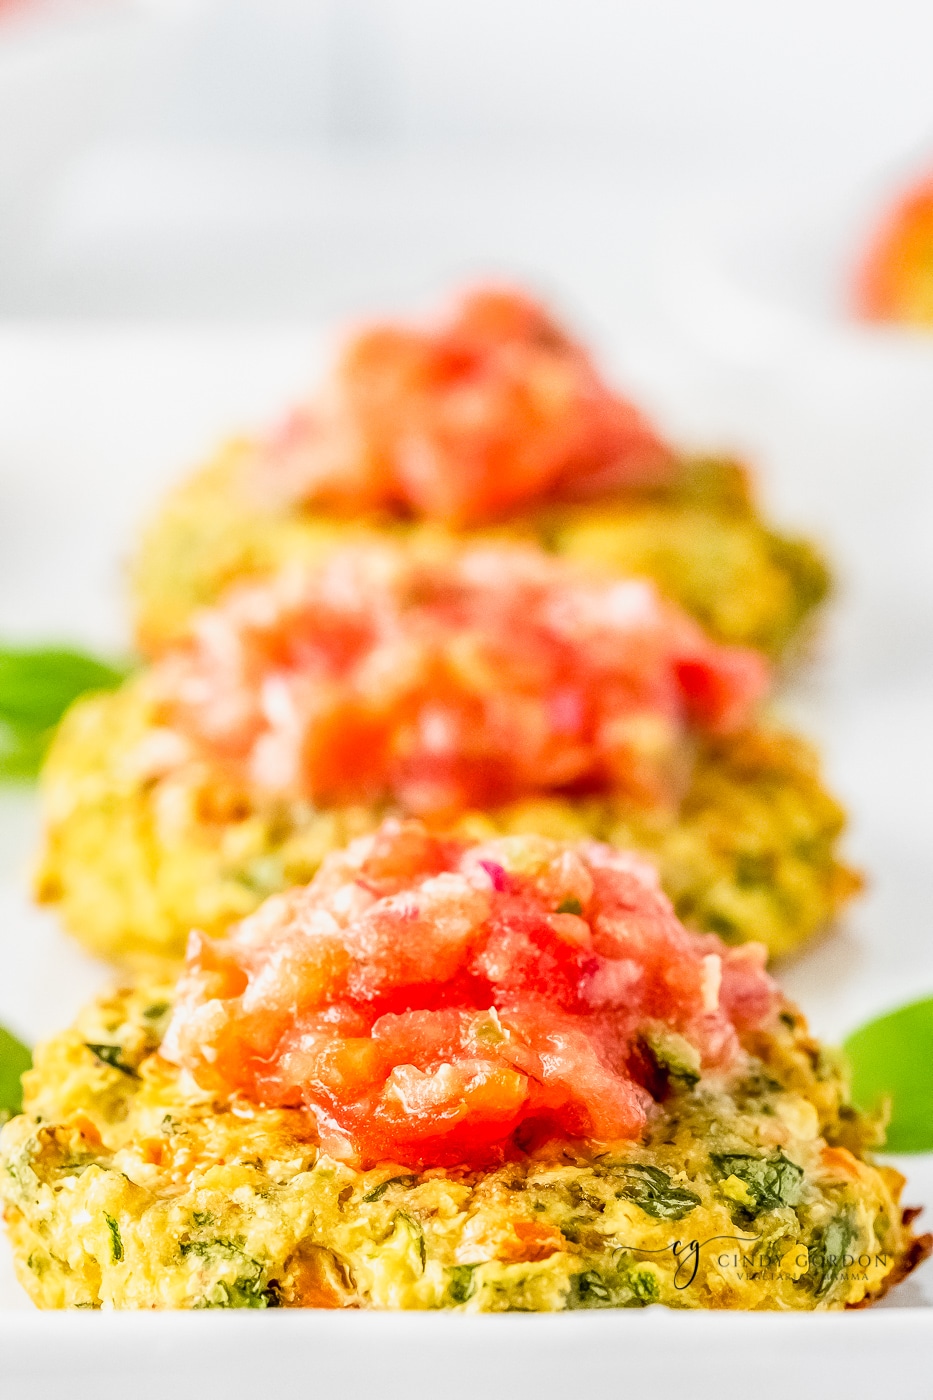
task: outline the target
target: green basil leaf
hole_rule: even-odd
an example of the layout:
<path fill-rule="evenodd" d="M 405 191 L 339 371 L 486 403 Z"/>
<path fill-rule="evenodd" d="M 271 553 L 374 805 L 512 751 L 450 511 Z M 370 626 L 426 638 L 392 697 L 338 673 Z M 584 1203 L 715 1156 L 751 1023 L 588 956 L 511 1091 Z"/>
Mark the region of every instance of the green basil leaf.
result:
<path fill-rule="evenodd" d="M 24 726 L 12 724 L 0 717 L 0 780 L 32 779 L 39 770 L 54 730 L 37 730 Z"/>
<path fill-rule="evenodd" d="M 852 1070 L 852 1094 L 855 1104 L 867 1112 L 875 1111 L 887 1101 L 891 1106 L 885 1146 L 891 1152 L 923 1152 L 933 1150 L 933 998 L 925 998 L 869 1022 L 849 1036 L 844 1045 Z"/>
<path fill-rule="evenodd" d="M 32 1057 L 29 1049 L 8 1031 L 0 1026 L 0 1122 L 20 1112 L 22 1108 L 22 1094 L 21 1075 L 32 1066 Z"/>
<path fill-rule="evenodd" d="M 125 677 L 127 671 L 70 647 L 0 648 L 0 779 L 29 779 L 37 773 L 57 723 L 73 701 L 86 692 L 115 688 Z"/>
<path fill-rule="evenodd" d="M 125 671 L 83 652 L 65 647 L 42 648 L 0 648 L 0 717 L 12 724 L 43 730 L 56 724 L 70 703 L 82 693 L 93 690 L 114 688 L 125 677 Z"/>

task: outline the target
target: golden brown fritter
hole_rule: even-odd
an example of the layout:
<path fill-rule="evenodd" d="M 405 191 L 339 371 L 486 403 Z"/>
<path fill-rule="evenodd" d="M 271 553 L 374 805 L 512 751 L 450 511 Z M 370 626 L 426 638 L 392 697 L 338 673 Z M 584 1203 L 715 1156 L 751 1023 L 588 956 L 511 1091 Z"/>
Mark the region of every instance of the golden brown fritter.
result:
<path fill-rule="evenodd" d="M 65 923 L 91 951 L 124 961 L 148 955 L 180 957 L 191 927 L 218 934 L 273 892 L 310 879 L 326 853 L 376 825 L 386 813 L 377 807 L 315 808 L 306 802 L 260 801 L 214 766 L 192 761 L 174 766 L 143 685 L 132 679 L 118 692 L 83 700 L 67 715 L 43 771 L 45 842 L 36 884 L 40 899 L 59 905 Z M 663 884 L 684 922 L 736 942 L 757 938 L 776 956 L 792 951 L 827 925 L 860 883 L 838 854 L 845 813 L 823 787 L 813 751 L 792 735 L 764 728 L 708 741 L 698 752 L 691 782 L 679 810 L 639 808 L 620 799 L 530 799 L 491 813 L 469 813 L 457 828 L 475 836 L 526 830 L 559 837 L 591 836 L 647 851 L 659 864 Z"/>
<path fill-rule="evenodd" d="M 533 540 L 558 553 L 603 564 L 622 574 L 643 574 L 656 580 L 662 591 L 696 617 L 716 640 L 757 647 L 776 657 L 784 653 L 830 588 L 826 564 L 810 542 L 777 532 L 766 524 L 753 500 L 747 473 L 733 462 L 684 459 L 671 485 L 653 490 L 635 491 L 580 506 L 546 507 L 476 533 L 488 536 Z M 436 525 L 383 515 L 351 520 L 307 507 L 274 508 L 255 499 L 248 480 L 256 449 L 249 441 L 235 441 L 207 466 L 174 489 L 145 531 L 132 573 L 137 635 L 143 650 L 154 654 L 183 635 L 194 609 L 213 603 L 234 580 L 273 574 L 287 561 L 315 562 L 331 549 L 356 537 L 377 534 L 438 536 L 444 532 Z"/>
<path fill-rule="evenodd" d="M 686 1076 L 675 1064 L 659 1065 L 661 1102 L 645 1140 L 597 1148 L 562 1142 L 487 1172 L 409 1171 L 387 1163 L 363 1173 L 321 1154 L 304 1115 L 206 1093 L 157 1053 L 173 995 L 168 984 L 142 984 L 102 998 L 73 1027 L 40 1047 L 25 1083 L 25 1110 L 0 1135 L 0 1192 L 22 1282 L 39 1306 L 53 1308 L 352 1307 L 491 1311 L 639 1307 L 658 1302 L 681 1308 L 821 1310 L 866 1306 L 930 1253 L 930 1236 L 915 1237 L 898 1203 L 903 1181 L 891 1168 L 874 1166 L 863 1152 L 873 1130 L 848 1106 L 841 1064 L 809 1038 L 803 1018 L 786 1004 L 768 1030 L 745 1037 L 746 1056 L 729 1078 Z"/>

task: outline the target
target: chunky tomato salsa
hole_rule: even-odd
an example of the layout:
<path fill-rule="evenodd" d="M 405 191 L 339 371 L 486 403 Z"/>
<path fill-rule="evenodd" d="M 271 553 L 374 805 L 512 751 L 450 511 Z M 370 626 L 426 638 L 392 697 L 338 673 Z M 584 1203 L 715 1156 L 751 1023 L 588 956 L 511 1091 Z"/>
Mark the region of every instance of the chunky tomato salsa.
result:
<path fill-rule="evenodd" d="M 163 1054 L 189 1069 L 203 1087 L 309 1112 L 326 1152 L 365 1166 L 385 1159 L 414 1167 L 489 1164 L 555 1136 L 607 1141 L 638 1138 L 671 1077 L 691 1080 L 732 1067 L 740 1053 L 739 1032 L 763 1024 L 775 1011 L 776 994 L 758 945 L 728 948 L 713 935 L 695 935 L 681 926 L 650 868 L 637 858 L 598 843 L 560 843 L 525 835 L 472 844 L 436 837 L 419 823 L 393 821 L 328 858 L 311 885 L 274 897 L 222 941 L 193 934 Z"/>
<path fill-rule="evenodd" d="M 307 409 L 294 415 L 264 453 L 257 486 L 289 498 L 354 511 L 383 508 L 466 525 L 488 520 L 539 500 L 583 495 L 664 481 L 672 469 L 672 455 L 640 412 L 605 385 L 584 349 L 565 334 L 542 308 L 518 292 L 490 289 L 467 294 L 447 321 L 433 328 L 385 325 L 361 332 L 347 347 L 335 374 Z"/>
<path fill-rule="evenodd" d="M 425 554 L 383 543 L 344 547 L 316 571 L 287 573 L 273 582 L 240 587 L 221 605 L 200 615 L 190 642 L 159 663 L 152 680 L 169 724 L 199 752 L 209 754 L 259 789 L 323 803 L 388 801 L 410 814 L 441 817 L 542 792 L 618 791 L 646 802 L 677 801 L 688 776 L 691 734 L 728 731 L 746 722 L 768 684 L 767 664 L 756 652 L 712 643 L 693 620 L 662 599 L 648 581 L 603 577 L 529 547 L 494 544 Z"/>

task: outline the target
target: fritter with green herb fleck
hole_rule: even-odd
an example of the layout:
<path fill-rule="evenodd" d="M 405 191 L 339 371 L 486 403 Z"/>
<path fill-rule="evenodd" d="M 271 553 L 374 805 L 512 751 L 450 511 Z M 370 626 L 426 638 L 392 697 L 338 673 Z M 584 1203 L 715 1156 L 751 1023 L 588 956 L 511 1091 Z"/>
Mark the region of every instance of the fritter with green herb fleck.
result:
<path fill-rule="evenodd" d="M 86 1011 L 74 1028 L 41 1047 L 26 1081 L 26 1111 L 0 1136 L 0 1184 L 19 1277 L 39 1307 L 135 1308 L 294 1307 L 451 1308 L 466 1312 L 648 1306 L 798 1310 L 862 1307 L 878 1298 L 927 1254 L 930 1242 L 901 1223 L 900 1176 L 865 1159 L 863 1145 L 871 1130 L 848 1108 L 840 1066 L 809 1038 L 802 1020 L 792 1011 L 748 1043 L 748 1059 L 729 1083 L 693 1083 L 672 1074 L 645 1139 L 591 1155 L 578 1144 L 554 1144 L 485 1173 L 435 1169 L 418 1172 L 388 1163 L 362 1172 L 322 1153 L 302 1114 L 201 1091 L 157 1054 L 172 989 L 140 986 L 106 998 Z M 104 1062 L 90 1045 L 116 1047 L 120 1064 Z"/>
<path fill-rule="evenodd" d="M 514 545 L 404 549 L 384 543 L 335 551 L 326 564 L 233 591 L 223 604 L 201 613 L 193 635 L 111 697 L 77 707 L 64 723 L 44 771 L 46 846 L 39 876 L 40 897 L 60 904 L 67 924 L 93 949 L 118 958 L 150 953 L 179 956 L 192 926 L 216 933 L 274 891 L 310 878 L 326 851 L 376 824 L 387 810 L 424 816 L 436 826 L 471 832 L 536 831 L 562 837 L 590 835 L 652 854 L 682 917 L 733 942 L 757 937 L 777 955 L 798 947 L 829 921 L 858 883 L 837 854 L 844 813 L 823 788 L 814 756 L 799 739 L 754 725 L 768 669 L 758 653 L 715 643 L 643 580 L 623 579 Z"/>
<path fill-rule="evenodd" d="M 811 543 L 778 533 L 764 521 L 752 497 L 748 474 L 732 462 L 684 460 L 671 451 L 640 411 L 605 382 L 588 353 L 548 312 L 520 291 L 492 287 L 471 291 L 433 325 L 372 325 L 351 338 L 320 390 L 262 442 L 234 442 L 206 468 L 174 490 L 145 534 L 133 573 L 138 635 L 144 649 L 155 653 L 185 633 L 192 610 L 213 603 L 232 581 L 275 573 L 285 561 L 310 561 L 351 537 L 489 534 L 535 541 L 557 552 L 599 561 L 622 574 L 642 573 L 695 616 L 720 641 L 755 646 L 777 656 L 786 651 L 829 588 L 828 571 Z"/>
<path fill-rule="evenodd" d="M 646 1306 L 803 1310 L 867 1306 L 930 1252 L 898 1205 L 903 1178 L 865 1155 L 874 1128 L 849 1105 L 841 1063 L 815 1043 L 764 970 L 762 948 L 734 948 L 683 928 L 642 860 L 604 845 L 517 835 L 478 843 L 437 836 L 420 824 L 391 822 L 327 860 L 311 886 L 276 896 L 220 942 L 194 936 L 177 986 L 136 985 L 92 1005 L 74 1028 L 40 1048 L 26 1081 L 24 1111 L 0 1136 L 0 1186 L 21 1279 L 42 1306 L 122 1307 L 310 1306 L 494 1311 Z"/>

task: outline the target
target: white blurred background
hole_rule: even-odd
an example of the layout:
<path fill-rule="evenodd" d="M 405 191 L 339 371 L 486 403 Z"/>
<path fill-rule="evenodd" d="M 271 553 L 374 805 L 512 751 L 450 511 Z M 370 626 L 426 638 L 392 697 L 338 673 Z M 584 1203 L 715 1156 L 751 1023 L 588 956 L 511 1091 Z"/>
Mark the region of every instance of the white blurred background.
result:
<path fill-rule="evenodd" d="M 461 273 L 492 269 L 523 274 L 560 291 L 593 317 L 607 305 L 634 318 L 657 310 L 659 272 L 647 256 L 728 205 L 805 218 L 813 207 L 869 206 L 886 184 L 933 155 L 933 6 L 922 0 L 553 0 L 57 0 L 0 0 L 0 316 L 301 320 L 422 298 Z"/>

